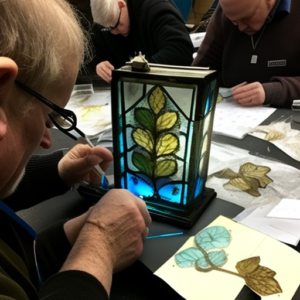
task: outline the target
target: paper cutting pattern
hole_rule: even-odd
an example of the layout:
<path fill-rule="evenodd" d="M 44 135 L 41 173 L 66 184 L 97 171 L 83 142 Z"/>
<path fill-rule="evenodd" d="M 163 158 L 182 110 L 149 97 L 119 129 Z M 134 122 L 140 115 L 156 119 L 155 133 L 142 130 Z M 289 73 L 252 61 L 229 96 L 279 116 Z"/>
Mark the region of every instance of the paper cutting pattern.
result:
<path fill-rule="evenodd" d="M 182 268 L 190 267 L 194 267 L 197 271 L 202 272 L 218 271 L 239 277 L 245 280 L 246 285 L 259 295 L 266 296 L 283 292 L 279 284 L 275 278 L 276 272 L 266 267 L 260 265 L 260 256 L 253 257 L 237 262 L 236 267 L 237 273 L 225 269 L 220 267 L 225 265 L 228 259 L 227 255 L 223 248 L 225 248 L 229 246 L 231 239 L 231 233 L 224 226 L 211 226 L 199 232 L 195 237 L 195 247 L 188 248 L 180 252 L 175 255 L 175 261 L 178 266 Z"/>
<path fill-rule="evenodd" d="M 271 169 L 269 167 L 256 165 L 249 162 L 244 164 L 240 168 L 238 174 L 229 168 L 224 169 L 211 175 L 212 176 L 219 178 L 229 179 L 229 181 L 223 185 L 225 189 L 230 190 L 236 190 L 245 192 L 253 196 L 258 197 L 261 195 L 259 192 L 258 188 L 266 188 L 267 185 L 273 182 L 273 180 L 265 174 L 270 173 Z"/>

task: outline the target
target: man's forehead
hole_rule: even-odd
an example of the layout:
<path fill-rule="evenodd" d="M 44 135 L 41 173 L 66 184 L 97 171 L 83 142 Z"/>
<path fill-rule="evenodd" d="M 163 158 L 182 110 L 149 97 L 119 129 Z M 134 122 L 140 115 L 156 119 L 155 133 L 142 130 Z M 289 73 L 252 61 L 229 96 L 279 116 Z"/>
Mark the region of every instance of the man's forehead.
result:
<path fill-rule="evenodd" d="M 220 4 L 225 14 L 231 19 L 240 19 L 251 13 L 256 9 L 258 5 L 260 0 L 250 0 L 252 1 L 246 0 L 219 0 L 219 4 Z"/>

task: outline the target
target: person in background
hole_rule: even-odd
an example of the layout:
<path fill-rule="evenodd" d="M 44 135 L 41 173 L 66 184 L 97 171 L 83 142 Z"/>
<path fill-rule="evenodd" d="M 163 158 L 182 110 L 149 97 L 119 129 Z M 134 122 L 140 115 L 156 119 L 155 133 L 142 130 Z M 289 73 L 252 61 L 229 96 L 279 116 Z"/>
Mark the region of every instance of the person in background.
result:
<path fill-rule="evenodd" d="M 218 71 L 220 78 L 220 86 L 230 88 L 242 84 L 233 90 L 233 97 L 241 106 L 267 106 L 291 108 L 292 100 L 300 98 L 300 66 L 299 62 L 300 44 L 294 42 L 295 37 L 300 36 L 300 21 L 298 12 L 300 11 L 300 2 L 296 0 L 219 0 L 219 4 L 207 28 L 205 37 L 192 64 L 194 66 L 209 67 Z"/>
<path fill-rule="evenodd" d="M 70 97 L 78 71 L 84 56 L 86 43 L 76 16 L 70 6 L 63 0 L 0 0 L 0 150 L 0 253 L 0 299 L 107 299 L 110 293 L 113 273 L 123 270 L 137 260 L 142 252 L 151 219 L 144 202 L 127 191 L 114 189 L 106 193 L 101 200 L 82 215 L 70 220 L 60 222 L 36 237 L 34 231 L 13 211 L 23 208 L 67 191 L 71 186 L 84 180 L 99 185 L 100 177 L 93 169 L 98 163 L 105 171 L 112 160 L 111 151 L 99 146 L 91 148 L 87 145 L 78 144 L 63 157 L 61 152 L 38 157 L 32 156 L 37 147 L 51 148 L 50 128 L 55 124 L 59 129 L 60 119 L 68 120 L 71 129 L 76 128 L 76 116 L 72 112 L 63 109 Z"/>
<path fill-rule="evenodd" d="M 91 7 L 93 19 L 96 24 L 93 27 L 92 36 L 96 54 L 94 61 L 96 72 L 101 78 L 110 84 L 112 76 L 112 70 L 122 67 L 135 56 L 140 54 L 145 55 L 146 60 L 150 63 L 190 66 L 193 59 L 194 48 L 187 29 L 180 12 L 172 0 L 91 0 Z"/>

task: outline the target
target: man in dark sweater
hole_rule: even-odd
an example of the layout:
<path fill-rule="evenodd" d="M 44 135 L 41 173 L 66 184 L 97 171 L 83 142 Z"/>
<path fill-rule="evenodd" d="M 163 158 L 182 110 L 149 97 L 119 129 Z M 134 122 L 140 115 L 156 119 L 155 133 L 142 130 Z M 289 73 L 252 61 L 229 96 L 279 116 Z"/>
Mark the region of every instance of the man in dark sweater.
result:
<path fill-rule="evenodd" d="M 92 36 L 94 43 L 96 54 L 94 60 L 96 67 L 96 73 L 107 82 L 111 82 L 111 71 L 122 66 L 132 58 L 140 53 L 151 63 L 175 65 L 190 65 L 193 59 L 192 57 L 194 50 L 188 31 L 185 25 L 180 12 L 172 0 L 92 0 L 91 4 L 93 19 L 96 24 L 93 28 L 93 32 Z"/>
<path fill-rule="evenodd" d="M 221 0 L 208 26 L 205 37 L 199 49 L 196 57 L 192 65 L 197 66 L 209 67 L 219 71 L 220 77 L 220 85 L 226 87 L 232 87 L 246 81 L 248 83 L 233 90 L 233 97 L 240 105 L 247 106 L 269 105 L 275 107 L 285 107 L 290 108 L 293 100 L 300 98 L 300 66 L 299 62 L 300 44 L 294 41 L 300 34 L 300 21 L 299 16 L 300 2 L 296 0 Z"/>

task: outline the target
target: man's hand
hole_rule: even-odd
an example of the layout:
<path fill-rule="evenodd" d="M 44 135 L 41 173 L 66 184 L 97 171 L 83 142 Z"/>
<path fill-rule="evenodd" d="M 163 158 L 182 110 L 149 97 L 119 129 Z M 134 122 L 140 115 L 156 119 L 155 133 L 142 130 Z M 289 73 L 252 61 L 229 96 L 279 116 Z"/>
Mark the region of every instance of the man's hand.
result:
<path fill-rule="evenodd" d="M 94 168 L 94 166 L 99 164 L 103 171 L 107 170 L 111 161 L 113 160 L 113 156 L 111 152 L 107 149 L 101 146 L 96 146 L 92 149 L 89 145 L 77 144 L 61 159 L 58 165 L 58 170 L 61 178 L 67 185 L 72 186 L 83 181 L 94 184 L 99 186 L 101 180 L 99 175 Z"/>
<path fill-rule="evenodd" d="M 109 63 L 109 61 L 104 61 L 100 63 L 96 66 L 96 72 L 98 76 L 99 76 L 108 83 L 110 83 L 112 79 L 112 70 L 114 70 L 114 66 Z"/>
<path fill-rule="evenodd" d="M 142 252 L 144 243 L 148 233 L 148 227 L 151 222 L 151 218 L 147 209 L 145 202 L 128 191 L 119 189 L 112 189 L 102 197 L 100 201 L 85 214 L 66 223 L 64 227 L 67 236 L 71 243 L 75 242 L 71 251 L 65 263 L 60 271 L 75 270 L 79 270 L 87 272 L 96 277 L 103 285 L 109 294 L 112 278 L 112 274 L 126 268 L 139 258 Z"/>
<path fill-rule="evenodd" d="M 255 82 L 241 86 L 238 86 L 232 90 L 232 95 L 235 101 L 240 105 L 249 107 L 252 106 L 259 106 L 263 104 L 265 100 L 265 93 L 262 84 L 258 82 Z"/>

